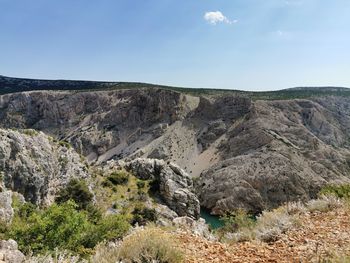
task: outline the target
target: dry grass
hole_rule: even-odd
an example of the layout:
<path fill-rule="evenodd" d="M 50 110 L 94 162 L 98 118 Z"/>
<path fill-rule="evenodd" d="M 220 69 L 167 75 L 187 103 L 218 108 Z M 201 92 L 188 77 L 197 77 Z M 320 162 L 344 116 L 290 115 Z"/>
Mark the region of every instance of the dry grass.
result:
<path fill-rule="evenodd" d="M 144 229 L 138 230 L 124 239 L 119 246 L 113 248 L 106 246 L 100 246 L 97 250 L 92 260 L 93 263 L 113 263 L 121 261 L 125 263 L 149 263 L 153 262 L 166 263 L 179 263 L 183 261 L 183 254 L 173 236 L 165 231 L 155 227 L 148 227 Z"/>
<path fill-rule="evenodd" d="M 293 227 L 296 223 L 296 218 L 288 213 L 288 209 L 286 207 L 282 207 L 272 211 L 264 212 L 257 220 L 257 224 L 255 229 L 256 237 L 259 240 L 266 242 L 271 242 L 277 240 L 280 235 Z"/>
<path fill-rule="evenodd" d="M 336 256 L 328 260 L 323 261 L 326 263 L 326 262 L 329 263 L 350 263 L 350 256 Z"/>
<path fill-rule="evenodd" d="M 266 242 L 271 242 L 277 240 L 280 235 L 285 232 L 291 228 L 295 225 L 297 221 L 295 216 L 289 214 L 287 207 L 281 207 L 271 211 L 267 211 L 263 212 L 261 216 L 257 217 L 256 224 L 246 227 L 239 228 L 236 233 L 230 233 L 225 235 L 227 240 L 237 242 L 241 242 L 253 240 L 258 240 Z"/>
<path fill-rule="evenodd" d="M 327 212 L 337 208 L 343 207 L 344 206 L 344 202 L 340 199 L 333 195 L 324 195 L 319 198 L 314 200 L 309 201 L 306 205 L 307 210 L 310 212 Z"/>
<path fill-rule="evenodd" d="M 284 233 L 288 230 L 299 224 L 298 220 L 299 216 L 309 212 L 310 213 L 319 212 L 323 213 L 342 207 L 345 205 L 344 201 L 333 195 L 324 195 L 317 199 L 309 201 L 305 205 L 300 202 L 291 203 L 271 211 L 264 211 L 261 216 L 257 217 L 257 221 L 254 225 L 247 227 L 240 227 L 237 232 L 229 232 L 224 235 L 224 240 L 230 242 L 241 242 L 253 240 L 259 240 L 265 242 L 274 242 Z"/>
<path fill-rule="evenodd" d="M 78 256 L 72 255 L 71 253 L 64 251 L 60 251 L 56 250 L 53 254 L 42 255 L 33 257 L 34 256 L 29 256 L 25 261 L 25 263 L 88 263 L 88 261 L 83 259 Z"/>

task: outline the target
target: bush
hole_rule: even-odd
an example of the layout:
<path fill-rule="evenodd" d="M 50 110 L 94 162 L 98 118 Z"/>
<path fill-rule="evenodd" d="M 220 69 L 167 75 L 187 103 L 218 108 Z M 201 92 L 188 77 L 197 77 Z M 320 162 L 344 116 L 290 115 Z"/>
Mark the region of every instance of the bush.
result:
<path fill-rule="evenodd" d="M 170 234 L 158 228 L 151 227 L 142 230 L 138 230 L 124 239 L 120 246 L 113 248 L 102 246 L 98 248 L 96 253 L 92 260 L 93 263 L 112 263 L 121 261 L 127 263 L 150 263 L 154 262 L 165 263 L 178 263 L 183 262 L 183 253 L 179 248 L 178 244 Z"/>
<path fill-rule="evenodd" d="M 122 237 L 129 229 L 130 225 L 124 216 L 116 215 L 110 215 L 100 220 L 97 224 L 93 225 L 87 230 L 86 234 L 82 240 L 82 245 L 86 248 L 93 248 L 100 242 L 104 240 L 110 240 Z"/>
<path fill-rule="evenodd" d="M 37 131 L 33 129 L 25 129 L 21 130 L 23 134 L 25 134 L 32 137 L 37 135 L 39 134 L 38 131 Z"/>
<path fill-rule="evenodd" d="M 120 185 L 124 185 L 128 183 L 129 179 L 129 175 L 124 171 L 120 171 L 118 172 L 114 172 L 112 173 L 106 178 L 104 183 L 102 184 L 105 186 Z"/>
<path fill-rule="evenodd" d="M 255 221 L 253 217 L 254 216 L 249 215 L 246 211 L 242 209 L 238 209 L 237 211 L 229 213 L 222 217 L 221 219 L 224 223 L 223 231 L 228 232 L 235 232 L 242 228 L 246 228 L 247 227 L 249 228 L 255 225 Z"/>
<path fill-rule="evenodd" d="M 59 141 L 59 143 L 58 144 L 62 147 L 64 147 L 68 149 L 72 148 L 71 144 L 65 141 Z"/>
<path fill-rule="evenodd" d="M 96 222 L 91 221 L 87 212 L 82 210 L 78 210 L 78 206 L 72 201 L 69 201 L 60 205 L 54 204 L 45 210 L 36 210 L 26 214 L 19 212 L 16 215 L 10 229 L 7 234 L 8 238 L 12 238 L 17 241 L 21 250 L 26 253 L 32 252 L 35 254 L 55 251 L 55 249 L 66 250 L 81 254 L 91 253 L 92 249 L 100 242 L 106 239 L 108 240 L 121 237 L 128 230 L 129 226 L 128 222 L 124 216 L 109 216 Z M 28 210 L 20 208 L 19 211 L 24 210 Z"/>
<path fill-rule="evenodd" d="M 69 200 L 73 200 L 78 206 L 79 209 L 87 209 L 88 205 L 92 205 L 93 195 L 90 191 L 85 181 L 84 180 L 72 179 L 65 188 L 64 188 L 59 191 L 55 201 L 59 204 L 66 202 Z"/>
<path fill-rule="evenodd" d="M 102 183 L 102 186 L 108 188 L 112 189 L 112 191 L 116 193 L 117 191 L 118 193 L 118 190 L 116 186 L 110 181 L 106 179 L 106 181 L 105 179 Z"/>
<path fill-rule="evenodd" d="M 244 222 L 245 214 L 239 215 L 237 223 L 238 224 L 236 232 L 232 233 L 232 232 L 225 233 L 225 239 L 232 241 L 240 242 L 255 239 L 260 240 L 265 242 L 269 242 L 276 241 L 282 233 L 286 232 L 289 229 L 294 226 L 295 222 L 296 222 L 295 217 L 290 215 L 286 207 L 281 207 L 271 211 L 263 212 L 258 218 L 257 216 L 256 222 L 246 223 Z"/>
<path fill-rule="evenodd" d="M 310 212 L 327 212 L 334 209 L 341 207 L 342 207 L 343 204 L 339 198 L 333 195 L 325 195 L 315 200 L 310 200 L 306 205 L 307 210 Z"/>
<path fill-rule="evenodd" d="M 254 231 L 257 239 L 265 242 L 269 242 L 276 241 L 280 235 L 284 233 L 295 225 L 295 218 L 288 213 L 288 209 L 285 207 L 281 207 L 271 211 L 261 213 L 263 214 L 257 218 L 257 223 Z"/>
<path fill-rule="evenodd" d="M 319 193 L 319 195 L 334 195 L 339 198 L 343 198 L 350 199 L 350 184 L 345 184 L 341 185 L 329 185 L 324 187 Z"/>
<path fill-rule="evenodd" d="M 244 241 L 252 239 L 250 236 L 244 237 L 243 238 L 243 234 L 251 234 L 251 229 L 255 226 L 255 222 L 254 218 L 250 215 L 243 209 L 240 209 L 234 212 L 228 213 L 220 219 L 224 224 L 224 226 L 218 229 L 217 232 L 220 240 L 225 241 L 231 240 L 238 241 Z"/>
<path fill-rule="evenodd" d="M 145 182 L 140 180 L 138 181 L 137 182 L 137 188 L 139 189 L 143 189 L 145 186 Z"/>
<path fill-rule="evenodd" d="M 133 216 L 132 223 L 134 226 L 137 222 L 138 225 L 145 225 L 149 222 L 156 222 L 157 218 L 157 213 L 155 209 L 152 209 L 144 207 L 137 207 L 133 210 L 132 214 Z"/>
<path fill-rule="evenodd" d="M 88 219 L 86 214 L 76 210 L 76 205 L 72 202 L 68 202 L 60 206 L 55 204 L 53 205 L 45 211 L 37 211 L 30 214 L 29 217 L 17 218 L 16 217 L 11 227 L 9 235 L 18 242 L 20 249 L 26 253 L 31 251 L 35 253 L 49 251 L 58 248 L 67 249 L 75 252 L 81 246 L 79 241 L 89 227 Z"/>

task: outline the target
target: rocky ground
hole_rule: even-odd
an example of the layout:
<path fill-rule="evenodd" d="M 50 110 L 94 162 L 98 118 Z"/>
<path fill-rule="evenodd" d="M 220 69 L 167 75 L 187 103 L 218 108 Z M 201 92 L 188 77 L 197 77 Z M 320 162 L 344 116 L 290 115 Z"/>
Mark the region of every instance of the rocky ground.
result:
<path fill-rule="evenodd" d="M 252 262 L 338 262 L 336 259 L 350 254 L 350 215 L 348 209 L 340 208 L 335 210 L 327 212 L 319 212 L 307 213 L 299 217 L 299 221 L 301 225 L 281 235 L 277 241 L 272 243 L 250 242 L 231 244 L 225 244 L 217 242 L 209 241 L 203 238 L 185 233 L 177 235 L 186 254 L 186 262 L 192 263 L 207 262 L 233 263 Z M 344 260 L 339 262 L 349 262 Z"/>

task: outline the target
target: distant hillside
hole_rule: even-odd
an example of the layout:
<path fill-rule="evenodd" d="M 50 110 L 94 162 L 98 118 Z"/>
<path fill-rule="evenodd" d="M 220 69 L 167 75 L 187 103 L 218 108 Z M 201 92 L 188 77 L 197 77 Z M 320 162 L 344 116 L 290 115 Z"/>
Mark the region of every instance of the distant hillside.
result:
<path fill-rule="evenodd" d="M 260 99 L 268 100 L 285 99 L 305 98 L 325 96 L 350 96 L 350 89 L 343 87 L 299 87 L 274 91 L 253 92 L 236 90 L 223 89 L 193 88 L 186 88 L 135 82 L 109 82 L 95 81 L 73 80 L 47 80 L 37 79 L 13 78 L 0 75 L 0 95 L 5 94 L 19 92 L 41 90 L 65 90 L 78 91 L 101 90 L 133 89 L 148 88 L 158 88 L 172 90 L 188 94 L 197 95 L 217 96 L 225 94 L 230 95 L 236 95 L 249 97 L 255 100 Z"/>

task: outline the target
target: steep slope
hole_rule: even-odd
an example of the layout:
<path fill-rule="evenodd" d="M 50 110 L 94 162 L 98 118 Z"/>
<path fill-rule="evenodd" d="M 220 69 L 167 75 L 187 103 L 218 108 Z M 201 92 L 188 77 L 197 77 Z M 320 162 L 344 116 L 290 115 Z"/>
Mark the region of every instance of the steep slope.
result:
<path fill-rule="evenodd" d="M 0 183 L 0 189 L 3 182 L 5 188 L 20 193 L 24 196 L 26 200 L 39 205 L 46 205 L 52 202 L 56 192 L 66 184 L 68 183 L 71 178 L 86 178 L 89 176 L 85 166 L 81 161 L 80 156 L 72 149 L 69 146 L 60 144 L 41 132 L 37 132 L 33 130 L 16 131 L 12 130 L 0 129 L 0 170 L 1 174 Z"/>
<path fill-rule="evenodd" d="M 242 207 L 258 213 L 264 208 L 270 208 L 291 200 L 304 200 L 316 197 L 317 193 L 322 186 L 328 183 L 349 182 L 350 165 L 349 161 L 350 153 L 348 149 L 349 111 L 332 110 L 332 106 L 335 101 L 339 104 L 336 108 L 345 107 L 348 103 L 347 99 L 335 98 L 324 98 L 317 101 L 303 100 L 277 101 L 259 101 L 254 104 L 254 109 L 246 117 L 244 121 L 230 127 L 225 138 L 219 146 L 222 161 L 220 161 L 209 169 L 203 172 L 198 182 L 198 188 L 202 205 L 219 214 L 226 210 Z"/>
<path fill-rule="evenodd" d="M 253 100 L 248 97 L 232 95 L 202 96 L 190 95 L 170 90 L 154 88 L 77 92 L 61 91 L 36 91 L 8 94 L 0 96 L 0 126 L 8 128 L 34 128 L 71 143 L 76 150 L 87 157 L 90 162 L 103 163 L 110 159 L 122 159 L 131 160 L 137 157 L 162 159 L 176 163 L 193 177 L 200 177 L 195 181 L 202 206 L 217 214 L 239 207 L 243 207 L 257 213 L 263 209 L 273 207 L 287 201 L 304 200 L 314 197 L 322 186 L 328 183 L 349 182 L 350 162 L 349 141 L 350 119 L 349 97 L 333 96 L 329 97 L 319 96 L 307 99 L 277 100 Z"/>

